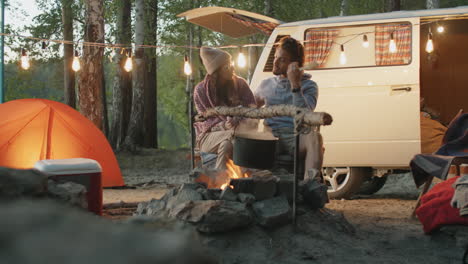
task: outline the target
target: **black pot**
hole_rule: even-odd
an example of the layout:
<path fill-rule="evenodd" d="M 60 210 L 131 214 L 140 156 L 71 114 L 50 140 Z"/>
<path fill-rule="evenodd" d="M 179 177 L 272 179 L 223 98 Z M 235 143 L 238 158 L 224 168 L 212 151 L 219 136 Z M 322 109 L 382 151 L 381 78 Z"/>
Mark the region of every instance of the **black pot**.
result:
<path fill-rule="evenodd" d="M 250 168 L 261 169 L 270 169 L 273 167 L 275 159 L 276 144 L 277 140 L 271 140 L 251 139 L 237 136 L 234 140 L 233 159 L 234 163 L 239 166 Z"/>

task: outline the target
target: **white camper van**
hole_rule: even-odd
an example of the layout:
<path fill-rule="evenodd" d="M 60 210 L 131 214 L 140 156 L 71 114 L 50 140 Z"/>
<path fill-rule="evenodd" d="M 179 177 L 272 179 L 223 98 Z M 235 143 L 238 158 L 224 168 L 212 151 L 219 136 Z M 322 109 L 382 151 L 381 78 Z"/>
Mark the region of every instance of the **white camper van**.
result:
<path fill-rule="evenodd" d="M 316 110 L 330 113 L 334 120 L 331 126 L 322 128 L 325 145 L 324 175 L 329 184 L 329 195 L 334 198 L 347 197 L 362 188 L 361 184 L 366 181 L 368 193 L 377 191 L 385 181 L 386 172 L 396 169 L 408 169 L 410 161 L 415 154 L 421 153 L 420 100 L 424 97 L 425 104 L 440 112 L 440 120 L 447 124 L 460 109 L 468 109 L 468 7 L 457 8 L 409 11 L 318 19 L 285 23 L 248 12 L 221 8 L 218 13 L 229 14 L 245 19 L 252 24 L 258 22 L 279 24 L 273 30 L 258 61 L 250 85 L 254 91 L 262 80 L 272 76 L 272 67 L 274 52 L 274 43 L 284 36 L 291 36 L 303 42 L 305 47 L 306 63 L 315 63 L 320 66 L 308 72 L 319 87 L 319 96 Z M 213 21 L 191 21 L 223 33 L 228 27 L 226 18 L 220 28 L 212 28 Z M 195 16 L 192 10 L 182 14 L 189 20 Z"/>

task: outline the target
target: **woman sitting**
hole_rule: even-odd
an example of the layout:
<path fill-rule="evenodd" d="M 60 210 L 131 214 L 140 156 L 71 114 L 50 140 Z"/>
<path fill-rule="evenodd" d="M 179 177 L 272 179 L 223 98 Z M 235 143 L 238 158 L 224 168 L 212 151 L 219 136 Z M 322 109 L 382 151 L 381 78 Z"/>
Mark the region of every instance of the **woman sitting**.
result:
<path fill-rule="evenodd" d="M 198 112 L 202 113 L 208 109 L 218 106 L 255 106 L 255 99 L 246 81 L 242 78 L 234 74 L 234 70 L 231 60 L 231 55 L 224 51 L 212 48 L 202 47 L 200 53 L 203 64 L 207 72 L 204 80 L 195 87 L 194 96 L 194 102 Z M 232 141 L 234 133 L 234 130 L 238 123 L 238 119 L 224 116 L 213 116 L 202 122 L 198 122 L 194 124 L 196 131 L 196 143 L 201 152 L 217 153 L 217 159 L 215 168 L 221 170 L 226 169 L 226 161 L 232 157 L 233 145 Z"/>

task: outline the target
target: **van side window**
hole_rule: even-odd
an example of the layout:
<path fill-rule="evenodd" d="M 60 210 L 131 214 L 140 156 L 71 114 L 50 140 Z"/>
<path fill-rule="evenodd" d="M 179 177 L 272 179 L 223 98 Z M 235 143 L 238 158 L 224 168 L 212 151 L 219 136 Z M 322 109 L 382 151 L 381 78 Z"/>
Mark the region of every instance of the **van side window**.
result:
<path fill-rule="evenodd" d="M 271 49 L 265 65 L 263 71 L 266 72 L 272 72 L 273 68 L 273 64 L 275 52 L 276 52 L 276 43 Z M 290 36 L 288 35 L 278 35 L 276 38 L 274 43 L 280 42 L 279 41 L 280 39 L 286 36 Z"/>
<path fill-rule="evenodd" d="M 338 27 L 332 28 L 312 28 L 305 31 L 304 41 L 305 53 L 305 64 L 316 64 L 323 69 L 363 67 L 402 65 L 406 65 L 411 63 L 412 49 L 412 25 L 408 22 L 401 23 L 393 23 L 366 25 Z"/>

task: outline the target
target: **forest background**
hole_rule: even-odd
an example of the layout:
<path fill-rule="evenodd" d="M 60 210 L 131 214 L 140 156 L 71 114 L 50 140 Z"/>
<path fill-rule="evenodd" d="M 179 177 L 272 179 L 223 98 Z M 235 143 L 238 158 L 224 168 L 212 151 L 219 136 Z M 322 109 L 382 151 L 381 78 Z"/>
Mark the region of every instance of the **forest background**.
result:
<path fill-rule="evenodd" d="M 192 81 L 188 82 L 183 70 L 184 56 L 191 53 L 188 48 L 179 46 L 188 46 L 191 38 L 193 46 L 215 46 L 265 43 L 268 37 L 259 34 L 243 38 L 234 39 L 191 24 L 175 15 L 197 7 L 218 6 L 237 8 L 269 16 L 287 22 L 335 16 L 366 14 L 403 10 L 416 10 L 430 8 L 443 8 L 468 5 L 468 0 L 259 0 L 241 1 L 219 0 L 35 0 L 40 13 L 22 27 L 13 21 L 6 21 L 6 34 L 20 34 L 45 39 L 99 42 L 121 44 L 113 48 L 87 47 L 80 45 L 61 44 L 48 41 L 44 42 L 17 37 L 4 37 L 7 52 L 5 64 L 5 101 L 23 98 L 45 98 L 65 103 L 79 110 L 101 128 L 116 151 L 141 147 L 172 149 L 190 146 L 187 86 L 191 88 L 203 78 L 205 73 L 198 55 L 198 49 L 192 49 Z M 249 80 L 263 47 L 250 47 L 248 53 L 249 68 L 235 70 L 239 75 Z M 20 69 L 19 62 L 22 48 L 26 49 L 31 59 L 31 68 L 27 70 Z M 76 73 L 71 70 L 71 62 L 76 50 L 83 58 L 81 62 L 85 69 Z M 6 0 L 7 12 L 21 12 L 22 0 Z M 134 57 L 134 69 L 130 74 L 121 69 L 128 55 Z M 135 49 L 134 44 L 161 46 L 158 48 Z M 236 57 L 239 49 L 225 49 Z M 88 32 L 100 32 L 96 28 L 103 28 L 101 35 Z M 90 106 L 100 111 L 91 113 Z M 100 67 L 86 67 L 94 63 Z"/>

